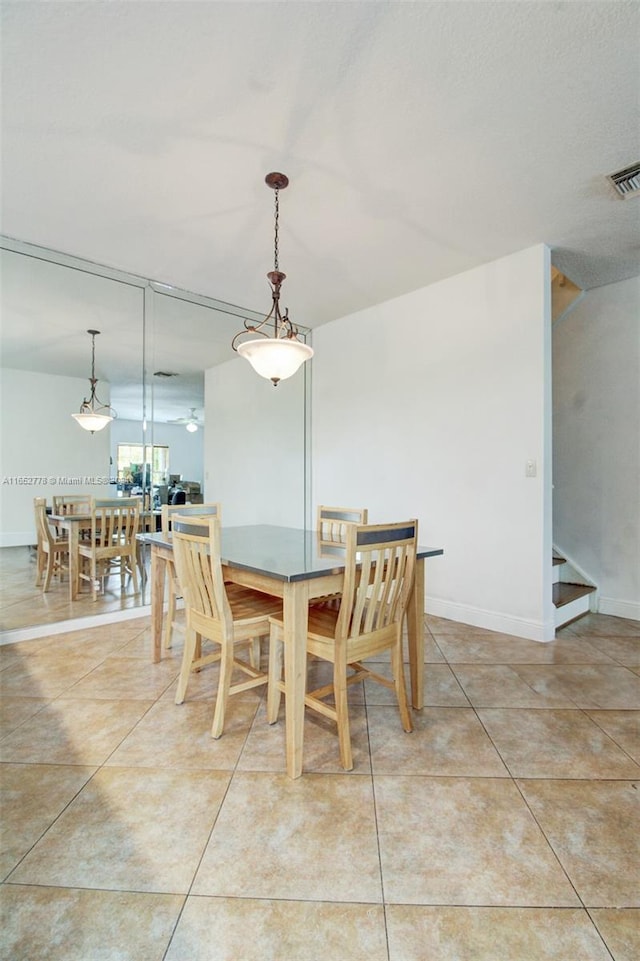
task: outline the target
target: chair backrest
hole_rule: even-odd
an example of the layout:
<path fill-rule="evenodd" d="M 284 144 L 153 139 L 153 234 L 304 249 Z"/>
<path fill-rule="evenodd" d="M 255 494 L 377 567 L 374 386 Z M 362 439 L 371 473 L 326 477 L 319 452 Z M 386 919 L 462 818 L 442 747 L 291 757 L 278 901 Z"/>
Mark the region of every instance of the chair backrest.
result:
<path fill-rule="evenodd" d="M 209 503 L 171 506 L 169 505 L 162 505 L 161 512 L 161 525 L 162 533 L 166 535 L 172 530 L 172 519 L 175 514 L 188 515 L 217 516 L 221 521 L 221 504 L 216 502 Z"/>
<path fill-rule="evenodd" d="M 65 494 L 61 495 L 53 495 L 52 501 L 53 505 L 52 513 L 56 515 L 79 514 L 90 514 L 92 509 L 93 499 L 90 495 L 74 495 Z"/>
<path fill-rule="evenodd" d="M 184 515 L 176 513 L 172 520 L 172 535 L 175 566 L 187 608 L 217 623 L 221 633 L 233 631 L 232 616 L 225 589 L 220 557 L 221 525 L 219 517 L 215 515 Z"/>
<path fill-rule="evenodd" d="M 140 499 L 134 497 L 103 500 L 94 500 L 91 514 L 91 539 L 96 548 L 111 548 L 117 545 L 124 546 L 130 546 L 135 543 L 135 536 L 138 532 L 140 508 Z"/>
<path fill-rule="evenodd" d="M 317 524 L 316 528 L 321 541 L 344 540 L 348 524 L 356 524 L 365 525 L 368 521 L 368 509 L 356 508 L 333 507 L 321 505 L 317 510 Z"/>
<path fill-rule="evenodd" d="M 417 519 L 404 522 L 380 525 L 349 525 L 346 535 L 346 554 L 345 577 L 336 635 L 352 638 L 386 629 L 402 621 L 414 580 L 417 546 L 418 524 Z"/>
<path fill-rule="evenodd" d="M 171 506 L 180 505 L 184 505 L 186 502 L 186 492 L 183 490 L 178 490 L 173 493 L 171 497 Z"/>
<path fill-rule="evenodd" d="M 37 542 L 38 549 L 46 550 L 47 546 L 51 546 L 54 540 L 47 518 L 46 509 L 46 498 L 42 497 L 38 497 L 33 500 L 35 518 Z"/>

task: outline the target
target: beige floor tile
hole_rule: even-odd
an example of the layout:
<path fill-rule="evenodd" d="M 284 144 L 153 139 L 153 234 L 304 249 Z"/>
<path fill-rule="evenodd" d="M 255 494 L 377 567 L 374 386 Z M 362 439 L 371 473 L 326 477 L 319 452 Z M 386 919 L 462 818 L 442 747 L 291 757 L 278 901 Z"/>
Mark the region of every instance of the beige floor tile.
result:
<path fill-rule="evenodd" d="M 610 657 L 584 639 L 568 638 L 560 642 L 556 641 L 545 643 L 504 635 L 487 634 L 459 635 L 448 634 L 438 638 L 438 642 L 448 662 L 452 664 L 468 664 L 472 663 L 495 664 L 567 664 L 613 663 Z"/>
<path fill-rule="evenodd" d="M 430 663 L 424 670 L 424 697 L 425 705 L 432 706 L 469 707 L 469 702 L 454 674 L 447 664 Z M 364 683 L 365 698 L 367 705 L 393 705 L 397 704 L 395 692 L 374 681 L 369 680 Z M 392 675 L 390 664 L 379 664 L 372 668 L 385 677 L 391 679 Z M 408 695 L 410 697 L 410 674 L 408 665 L 405 665 L 405 683 Z"/>
<path fill-rule="evenodd" d="M 529 669 L 524 665 L 511 665 L 455 664 L 452 669 L 465 694 L 474 707 L 529 708 L 543 709 L 554 708 L 575 708 L 575 704 L 558 679 L 552 676 L 541 677 L 543 666 L 531 668 L 526 678 L 523 673 Z"/>
<path fill-rule="evenodd" d="M 204 701 L 190 702 L 177 705 L 168 700 L 159 700 L 126 738 L 106 763 L 110 766 L 143 767 L 166 767 L 177 770 L 231 770 L 235 767 L 255 716 L 257 704 L 234 697 L 230 699 L 226 714 L 224 733 L 219 739 L 213 739 L 210 734 L 213 717 L 213 704 Z"/>
<path fill-rule="evenodd" d="M 17 697 L 3 694 L 0 698 L 0 737 L 3 737 L 15 730 L 27 719 L 38 713 L 46 704 L 51 703 L 49 698 L 31 698 Z"/>
<path fill-rule="evenodd" d="M 513 777 L 542 778 L 584 778 L 605 779 L 640 778 L 640 767 L 633 761 L 583 712 L 572 710 L 478 709 L 478 714 Z"/>
<path fill-rule="evenodd" d="M 93 670 L 67 691 L 67 696 L 75 698 L 131 699 L 149 700 L 159 697 L 174 681 L 179 671 L 179 665 L 166 659 L 157 664 L 114 655 L 107 658 Z"/>
<path fill-rule="evenodd" d="M 229 781 L 229 775 L 221 772 L 142 770 L 102 767 L 12 875 L 12 882 L 162 893 L 186 893 L 189 887 Z"/>
<path fill-rule="evenodd" d="M 637 762 L 640 763 L 640 711 L 596 711 L 592 710 L 586 712 L 595 722 L 604 731 L 625 751 Z"/>
<path fill-rule="evenodd" d="M 640 956 L 640 909 L 591 909 L 589 913 L 605 941 L 615 961 L 636 961 Z"/>
<path fill-rule="evenodd" d="M 277 724 L 269 725 L 266 720 L 266 706 L 263 702 L 258 710 L 238 764 L 238 770 L 282 773 L 286 772 L 285 715 L 284 703 L 281 708 Z M 305 716 L 303 760 L 303 773 L 344 774 L 340 761 L 336 723 L 308 709 Z M 353 761 L 353 774 L 371 774 L 367 718 L 364 707 L 355 705 L 349 708 Z"/>
<path fill-rule="evenodd" d="M 0 746 L 0 760 L 20 762 L 98 765 L 102 764 L 150 707 L 153 702 L 131 701 L 83 700 L 60 698 L 49 704 L 33 717 L 23 723 L 19 729 L 5 738 Z"/>
<path fill-rule="evenodd" d="M 407 905 L 389 905 L 387 909 L 387 919 L 390 961 L 611 961 L 610 956 L 585 910 L 562 908 L 520 908 L 430 907 Z"/>
<path fill-rule="evenodd" d="M 590 613 L 562 629 L 563 636 L 570 635 L 581 637 L 589 637 L 593 635 L 602 636 L 624 636 L 640 638 L 640 621 L 594 613 Z"/>
<path fill-rule="evenodd" d="M 640 851 L 638 825 L 638 792 L 636 784 L 626 781 L 561 781 L 523 780 L 518 783 L 539 824 L 585 905 L 595 907 L 636 907 L 640 905 L 640 887 L 638 883 L 638 866 L 640 862 Z"/>
<path fill-rule="evenodd" d="M 387 961 L 384 913 L 381 905 L 316 902 L 189 897 L 166 957 L 167 961 L 279 961 Z"/>
<path fill-rule="evenodd" d="M 0 809 L 2 813 L 2 848 L 0 856 L 0 876 L 4 879 L 42 835 L 85 784 L 94 772 L 94 767 L 40 765 L 32 764 L 6 764 L 0 766 Z"/>
<path fill-rule="evenodd" d="M 634 710 L 640 705 L 640 678 L 628 669 L 618 665 L 602 664 L 598 665 L 536 666 L 522 666 L 519 670 L 520 678 L 539 689 L 541 685 L 548 685 L 559 689 L 580 708 Z"/>
<path fill-rule="evenodd" d="M 387 903 L 503 906 L 577 906 L 578 900 L 514 783 L 506 779 L 479 779 L 374 776 L 374 782 L 385 899 Z"/>
<path fill-rule="evenodd" d="M 215 662 L 205 666 L 202 670 L 190 673 L 185 700 L 190 702 L 195 701 L 208 701 L 213 709 L 213 704 L 216 698 L 219 679 L 219 664 Z M 182 646 L 180 645 L 171 656 L 175 662 L 176 677 L 174 681 L 170 684 L 163 695 L 163 699 L 174 701 L 181 664 L 182 656 Z M 266 694 L 266 683 L 265 685 L 234 695 L 235 700 L 241 699 L 251 701 L 255 707 Z M 232 680 L 236 682 L 247 679 L 246 675 L 237 669 L 234 672 Z M 162 664 L 168 664 L 170 659 L 163 655 Z"/>
<path fill-rule="evenodd" d="M 192 893 L 210 896 L 365 902 L 381 902 L 381 882 L 371 777 L 309 774 L 293 782 L 284 775 L 253 773 L 236 773 L 230 786 L 194 882 Z"/>
<path fill-rule="evenodd" d="M 625 636 L 619 637 L 611 636 L 607 637 L 593 636 L 589 641 L 591 645 L 604 653 L 613 660 L 625 666 L 637 668 L 640 667 L 640 637 L 636 636 Z"/>
<path fill-rule="evenodd" d="M 62 694 L 100 665 L 101 657 L 78 655 L 65 657 L 62 647 L 58 653 L 26 657 L 7 667 L 0 675 L 0 684 L 3 695 L 53 698 Z"/>
<path fill-rule="evenodd" d="M 403 731 L 397 710 L 389 707 L 368 707 L 368 717 L 372 767 L 374 774 L 397 774 L 481 777 L 508 777 L 508 772 L 473 710 L 469 708 L 426 708 L 413 714 L 414 731 L 408 735 Z"/>
<path fill-rule="evenodd" d="M 3 885 L 0 897 L 2 906 L 4 958 L 14 961 L 34 961 L 45 958 L 49 961 L 157 961 L 162 961 L 185 896 L 106 891 L 97 891 L 15 885 Z"/>

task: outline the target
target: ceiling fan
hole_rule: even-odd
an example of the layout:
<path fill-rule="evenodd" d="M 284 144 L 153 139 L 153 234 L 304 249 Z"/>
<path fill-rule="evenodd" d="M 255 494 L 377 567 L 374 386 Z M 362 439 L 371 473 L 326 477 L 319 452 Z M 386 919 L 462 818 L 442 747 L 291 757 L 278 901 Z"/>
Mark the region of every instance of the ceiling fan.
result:
<path fill-rule="evenodd" d="M 167 423 L 177 425 L 185 425 L 187 431 L 192 433 L 197 431 L 199 427 L 203 426 L 203 422 L 199 421 L 196 415 L 196 408 L 190 408 L 190 413 L 188 417 L 177 418 L 172 420 L 167 421 Z"/>

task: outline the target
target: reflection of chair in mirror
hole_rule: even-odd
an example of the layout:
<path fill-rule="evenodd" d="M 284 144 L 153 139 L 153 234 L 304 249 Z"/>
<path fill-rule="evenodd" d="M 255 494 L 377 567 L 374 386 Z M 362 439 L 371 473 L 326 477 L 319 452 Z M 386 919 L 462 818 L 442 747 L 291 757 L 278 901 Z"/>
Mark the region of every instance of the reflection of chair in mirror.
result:
<path fill-rule="evenodd" d="M 187 516 L 198 515 L 215 516 L 221 521 L 221 503 L 213 503 L 177 506 L 163 505 L 161 511 L 161 521 L 162 533 L 166 536 L 170 534 L 172 527 L 172 516 L 178 513 Z M 182 597 L 182 593 L 173 560 L 167 560 L 166 567 L 169 588 L 168 607 L 163 633 L 163 648 L 167 651 L 171 646 L 173 629 L 175 625 L 176 602 L 177 598 Z"/>
<path fill-rule="evenodd" d="M 80 514 L 90 514 L 92 507 L 92 496 L 86 495 L 54 495 L 52 501 L 53 505 L 52 512 L 55 515 Z"/>
<path fill-rule="evenodd" d="M 220 555 L 221 523 L 217 516 L 206 517 L 176 513 L 173 519 L 173 540 L 175 564 L 184 595 L 186 612 L 186 635 L 181 669 L 175 699 L 177 705 L 184 701 L 190 673 L 214 661 L 221 663 L 211 736 L 217 738 L 222 734 L 228 697 L 267 683 L 268 675 L 260 670 L 260 666 L 237 657 L 237 647 L 249 644 L 250 659 L 255 640 L 269 634 L 269 619 L 271 615 L 282 616 L 282 602 L 277 598 L 237 585 L 224 583 Z M 197 657 L 196 652 L 197 638 L 212 642 L 217 649 L 212 653 Z M 240 669 L 249 679 L 231 684 L 234 667 Z"/>
<path fill-rule="evenodd" d="M 353 767 L 346 688 L 351 684 L 369 678 L 395 690 L 403 728 L 408 732 L 412 730 L 403 669 L 402 622 L 414 581 L 417 544 L 417 520 L 383 525 L 351 525 L 346 532 L 346 561 L 343 593 L 338 609 L 327 605 L 309 610 L 307 652 L 333 664 L 333 682 L 306 694 L 305 702 L 307 706 L 337 722 L 341 762 L 346 771 Z M 282 618 L 271 618 L 267 720 L 273 724 L 277 719 L 281 693 L 286 687 L 282 680 L 282 653 L 284 633 Z M 393 681 L 364 666 L 362 660 L 390 650 Z M 335 708 L 324 701 L 331 694 L 335 700 Z M 354 672 L 348 675 L 348 666 Z"/>
<path fill-rule="evenodd" d="M 62 572 L 68 569 L 68 561 L 69 543 L 67 537 L 58 537 L 51 528 L 46 512 L 46 498 L 34 498 L 34 505 L 37 540 L 37 567 L 36 586 L 39 586 L 44 575 L 43 593 L 48 591 L 53 574 L 59 574 L 62 581 Z"/>
<path fill-rule="evenodd" d="M 136 534 L 138 533 L 140 504 L 138 498 L 121 498 L 117 500 L 95 501 L 91 513 L 91 524 L 87 528 L 88 536 L 83 536 L 79 544 L 79 560 L 87 559 L 89 571 L 79 570 L 79 578 L 90 582 L 93 599 L 97 601 L 98 579 L 103 580 L 114 572 L 114 568 L 119 569 L 121 581 L 121 590 L 124 590 L 126 573 L 131 574 L 135 593 L 138 593 L 137 560 L 137 547 Z"/>
<path fill-rule="evenodd" d="M 355 508 L 333 507 L 321 505 L 317 510 L 317 518 L 318 552 L 319 556 L 326 556 L 336 550 L 340 550 L 345 547 L 347 527 L 351 524 L 359 524 L 363 525 L 368 523 L 368 508 Z M 337 593 L 313 599 L 311 603 L 315 605 L 339 600 L 341 594 Z"/>

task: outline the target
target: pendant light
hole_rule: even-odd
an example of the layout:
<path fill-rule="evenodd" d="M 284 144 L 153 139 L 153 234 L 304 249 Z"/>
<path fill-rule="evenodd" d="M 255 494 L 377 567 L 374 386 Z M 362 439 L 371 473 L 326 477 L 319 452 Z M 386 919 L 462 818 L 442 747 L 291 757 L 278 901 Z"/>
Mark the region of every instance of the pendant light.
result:
<path fill-rule="evenodd" d="M 92 365 L 90 381 L 91 391 L 89 401 L 85 397 L 78 413 L 73 413 L 72 416 L 83 429 L 93 433 L 101 430 L 109 424 L 117 415 L 114 409 L 100 402 L 96 394 L 96 385 L 98 381 L 95 377 L 95 338 L 101 331 L 91 329 L 86 332 L 92 336 Z"/>
<path fill-rule="evenodd" d="M 266 184 L 275 191 L 274 270 L 267 274 L 272 294 L 272 305 L 269 313 L 259 325 L 255 326 L 245 320 L 243 329 L 232 340 L 232 348 L 248 361 L 259 375 L 271 380 L 275 386 L 282 380 L 291 377 L 303 363 L 313 356 L 312 348 L 298 339 L 298 328 L 293 325 L 288 316 L 288 308 L 281 314 L 279 306 L 280 288 L 287 275 L 279 270 L 278 257 L 279 191 L 287 187 L 289 181 L 286 175 L 273 171 L 265 177 Z M 245 333 L 260 334 L 258 338 L 237 342 Z M 265 329 L 273 321 L 273 333 L 272 337 Z"/>

